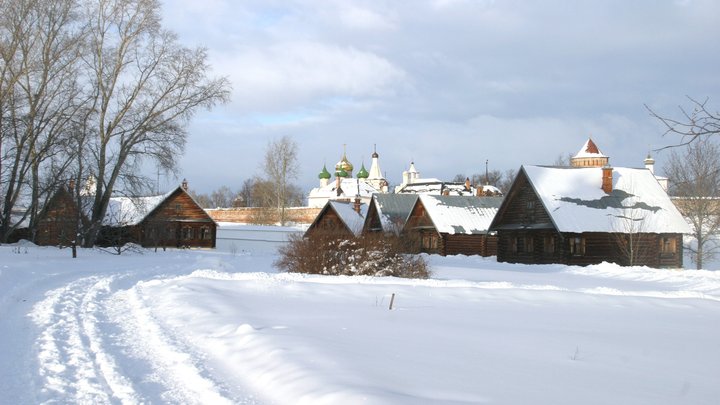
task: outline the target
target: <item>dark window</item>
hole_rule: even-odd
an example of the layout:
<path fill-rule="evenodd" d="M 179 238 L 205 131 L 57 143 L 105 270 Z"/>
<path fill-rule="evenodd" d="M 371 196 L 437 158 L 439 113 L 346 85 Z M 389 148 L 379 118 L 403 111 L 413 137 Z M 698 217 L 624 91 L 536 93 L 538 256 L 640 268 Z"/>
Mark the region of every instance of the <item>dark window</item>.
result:
<path fill-rule="evenodd" d="M 581 256 L 585 255 L 585 239 L 581 237 L 571 237 L 569 240 L 569 245 L 571 255 L 576 256 Z"/>
<path fill-rule="evenodd" d="M 527 236 L 524 238 L 525 252 L 528 253 L 532 253 L 534 250 L 534 241 L 532 237 L 531 236 Z"/>
<path fill-rule="evenodd" d="M 543 252 L 546 253 L 550 254 L 555 253 L 555 240 L 554 236 L 550 235 L 545 235 L 543 241 Z"/>
<path fill-rule="evenodd" d="M 662 237 L 661 240 L 661 253 L 664 254 L 675 254 L 677 251 L 677 247 L 676 238 L 672 237 Z"/>
<path fill-rule="evenodd" d="M 433 233 L 427 233 L 423 232 L 421 235 L 421 246 L 423 251 L 434 251 L 438 249 L 438 238 L 437 234 Z"/>
<path fill-rule="evenodd" d="M 182 235 L 183 239 L 187 240 L 189 239 L 193 239 L 194 235 L 194 229 L 190 227 L 186 227 L 182 228 Z"/>

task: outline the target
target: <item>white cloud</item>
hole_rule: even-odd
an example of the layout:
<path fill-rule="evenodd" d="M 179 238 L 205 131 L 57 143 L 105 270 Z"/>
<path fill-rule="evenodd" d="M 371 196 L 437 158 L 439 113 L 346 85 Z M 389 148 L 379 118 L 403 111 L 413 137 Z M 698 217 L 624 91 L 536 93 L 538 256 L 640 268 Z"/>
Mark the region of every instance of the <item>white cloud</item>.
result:
<path fill-rule="evenodd" d="M 234 89 L 234 102 L 247 108 L 265 108 L 272 110 L 279 108 L 291 108 L 300 103 L 317 103 L 318 99 L 376 97 L 393 94 L 406 79 L 406 73 L 381 56 L 352 47 L 345 47 L 312 42 L 291 42 L 273 45 L 263 48 L 248 48 L 231 57 L 221 57 L 215 63 L 216 70 L 230 76 Z"/>

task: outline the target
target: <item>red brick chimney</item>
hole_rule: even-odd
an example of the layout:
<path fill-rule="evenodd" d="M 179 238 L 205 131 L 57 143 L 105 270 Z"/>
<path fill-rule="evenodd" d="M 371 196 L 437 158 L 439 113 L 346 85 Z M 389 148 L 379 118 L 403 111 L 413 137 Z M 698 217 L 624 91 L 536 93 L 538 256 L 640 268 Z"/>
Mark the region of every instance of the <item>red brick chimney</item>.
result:
<path fill-rule="evenodd" d="M 602 167 L 602 189 L 605 193 L 610 194 L 613 189 L 612 183 L 613 179 L 613 168 L 609 164 Z"/>

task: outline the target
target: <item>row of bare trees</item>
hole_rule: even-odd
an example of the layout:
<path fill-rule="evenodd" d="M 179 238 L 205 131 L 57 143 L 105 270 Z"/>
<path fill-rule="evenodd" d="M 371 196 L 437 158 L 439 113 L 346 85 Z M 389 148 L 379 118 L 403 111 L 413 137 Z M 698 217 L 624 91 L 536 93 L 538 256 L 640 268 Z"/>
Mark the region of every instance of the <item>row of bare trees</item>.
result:
<path fill-rule="evenodd" d="M 92 245 L 97 237 L 111 197 L 116 191 L 131 194 L 152 183 L 139 172 L 142 165 L 153 164 L 170 171 L 175 169 L 186 142 L 186 125 L 196 111 L 227 101 L 230 87 L 226 78 L 210 78 L 206 52 L 201 48 L 188 48 L 181 45 L 174 34 L 162 28 L 160 21 L 160 3 L 156 0 L 0 0 L 0 121 L 0 200 L 0 242 L 5 241 L 22 220 L 27 220 L 32 231 L 41 208 L 54 190 L 61 185 L 74 185 L 72 191 L 80 203 L 86 205 L 90 223 L 82 231 L 85 245 Z M 89 177 L 96 179 L 93 188 L 81 202 L 80 192 Z"/>

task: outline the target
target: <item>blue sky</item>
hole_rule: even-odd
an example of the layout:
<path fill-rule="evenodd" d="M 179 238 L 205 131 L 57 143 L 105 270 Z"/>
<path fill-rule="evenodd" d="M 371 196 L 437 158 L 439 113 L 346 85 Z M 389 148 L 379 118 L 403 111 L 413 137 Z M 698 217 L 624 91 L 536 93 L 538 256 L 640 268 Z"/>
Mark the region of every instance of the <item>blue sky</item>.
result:
<path fill-rule="evenodd" d="M 166 0 L 163 5 L 163 22 L 186 46 L 206 46 L 214 74 L 228 76 L 233 85 L 232 102 L 208 112 L 199 113 L 189 127 L 190 136 L 179 176 L 187 178 L 195 191 L 208 192 L 224 184 L 237 190 L 245 179 L 257 174 L 267 142 L 288 134 L 299 144 L 301 169 L 298 185 L 309 191 L 324 163 L 330 167 L 340 159 L 345 143 L 350 162 L 368 167 L 376 144 L 381 166 L 391 184 L 400 183 L 402 173 L 412 160 L 423 176 L 450 180 L 457 174 L 483 173 L 487 158 L 491 169 L 516 169 L 522 164 L 552 164 L 558 156 L 576 152 L 590 135 L 615 166 L 640 166 L 648 151 L 674 143 L 674 138 L 662 137 L 663 127 L 645 110 L 644 103 L 662 114 L 676 116 L 680 105 L 689 105 L 685 96 L 711 99 L 710 105 L 720 106 L 720 1 L 544 1 L 440 0 L 382 1 Z M 654 153 L 660 168 L 667 152 Z"/>

